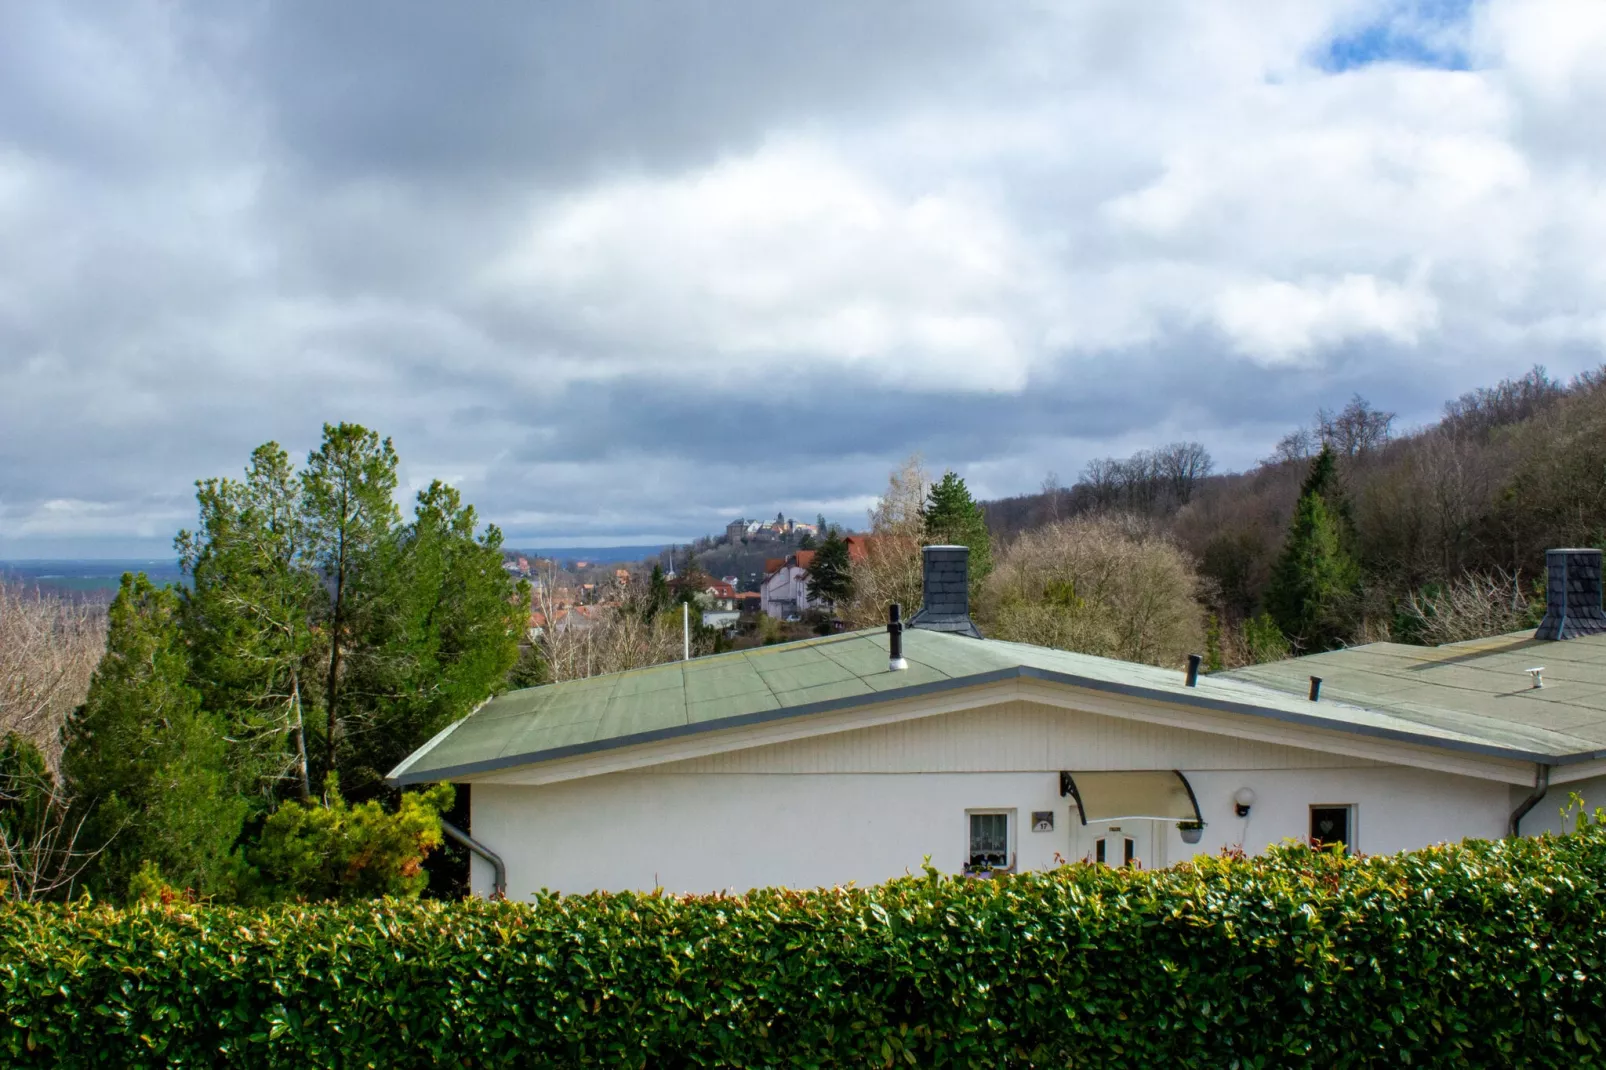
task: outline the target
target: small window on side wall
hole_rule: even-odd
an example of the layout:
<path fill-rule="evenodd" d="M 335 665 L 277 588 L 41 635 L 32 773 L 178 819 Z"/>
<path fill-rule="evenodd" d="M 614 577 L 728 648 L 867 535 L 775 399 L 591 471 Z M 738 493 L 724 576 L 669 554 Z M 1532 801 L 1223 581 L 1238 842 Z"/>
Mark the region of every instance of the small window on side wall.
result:
<path fill-rule="evenodd" d="M 968 813 L 969 834 L 966 870 L 972 872 L 1009 868 L 1011 864 L 1010 853 L 1010 811 L 974 811 Z"/>
<path fill-rule="evenodd" d="M 1345 854 L 1354 850 L 1354 805 L 1313 805 L 1310 809 L 1310 841 L 1313 846 L 1328 847 L 1337 844 Z"/>

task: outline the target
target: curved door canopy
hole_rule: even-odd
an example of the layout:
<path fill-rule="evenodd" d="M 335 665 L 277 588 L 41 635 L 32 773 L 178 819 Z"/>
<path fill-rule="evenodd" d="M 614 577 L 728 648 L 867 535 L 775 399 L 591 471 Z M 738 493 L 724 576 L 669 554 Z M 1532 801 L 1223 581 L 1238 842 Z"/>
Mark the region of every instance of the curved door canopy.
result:
<path fill-rule="evenodd" d="M 1064 771 L 1060 772 L 1060 794 L 1075 799 L 1082 824 L 1125 819 L 1146 819 L 1176 821 L 1202 821 L 1192 788 L 1183 774 L 1176 770 L 1133 770 L 1076 772 Z"/>

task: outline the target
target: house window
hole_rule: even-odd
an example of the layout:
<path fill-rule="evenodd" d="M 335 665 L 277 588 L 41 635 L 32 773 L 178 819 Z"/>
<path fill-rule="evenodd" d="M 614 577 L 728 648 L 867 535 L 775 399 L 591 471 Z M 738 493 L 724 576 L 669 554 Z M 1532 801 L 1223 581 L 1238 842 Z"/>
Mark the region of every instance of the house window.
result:
<path fill-rule="evenodd" d="M 1310 840 L 1313 846 L 1341 845 L 1346 853 L 1354 849 L 1353 830 L 1354 805 L 1313 805 L 1310 809 Z"/>
<path fill-rule="evenodd" d="M 1010 867 L 1010 813 L 1006 811 L 969 812 L 969 843 L 966 869 L 973 870 L 1005 868 Z"/>

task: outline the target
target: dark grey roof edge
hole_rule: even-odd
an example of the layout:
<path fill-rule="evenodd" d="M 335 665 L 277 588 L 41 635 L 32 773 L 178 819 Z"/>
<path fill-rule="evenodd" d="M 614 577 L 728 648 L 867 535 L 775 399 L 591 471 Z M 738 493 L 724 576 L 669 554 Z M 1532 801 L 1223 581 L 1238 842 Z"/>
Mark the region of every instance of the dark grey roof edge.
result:
<path fill-rule="evenodd" d="M 1360 725 L 1229 700 L 1182 694 L 1137 685 L 1123 684 L 1021 665 L 972 675 L 858 696 L 852 696 L 685 725 L 484 760 L 415 773 L 410 770 L 385 780 L 393 786 L 446 781 L 459 777 L 710 732 L 950 691 L 1017 678 L 1038 679 L 1088 690 L 1253 717 L 1309 727 L 1491 757 L 1555 765 L 1564 765 L 1606 757 L 1606 750 L 1555 755 L 1458 740 L 1369 725 Z"/>

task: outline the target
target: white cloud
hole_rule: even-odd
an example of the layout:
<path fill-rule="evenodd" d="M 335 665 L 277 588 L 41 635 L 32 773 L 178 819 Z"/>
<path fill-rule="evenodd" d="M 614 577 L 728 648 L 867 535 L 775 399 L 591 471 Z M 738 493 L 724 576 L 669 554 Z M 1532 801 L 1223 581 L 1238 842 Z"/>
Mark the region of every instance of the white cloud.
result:
<path fill-rule="evenodd" d="M 619 179 L 537 208 L 512 250 L 490 272 L 487 281 L 498 300 L 568 322 L 602 347 L 601 374 L 624 374 L 672 358 L 715 377 L 738 361 L 790 364 L 825 360 L 854 369 L 871 380 L 908 389 L 1020 389 L 1026 381 L 1045 310 L 1028 287 L 1045 269 L 1007 220 L 971 191 L 941 184 L 905 191 L 887 185 L 816 141 L 779 137 L 749 155 L 727 158 L 689 174 Z"/>
<path fill-rule="evenodd" d="M 1351 275 L 1334 280 L 1311 280 L 1298 285 L 1278 280 L 1266 280 L 1229 286 L 1218 296 L 1213 310 L 1215 321 L 1238 349 L 1258 362 L 1269 366 L 1308 363 L 1317 350 L 1372 336 L 1411 347 L 1437 322 L 1437 303 L 1427 294 L 1366 275 Z"/>

